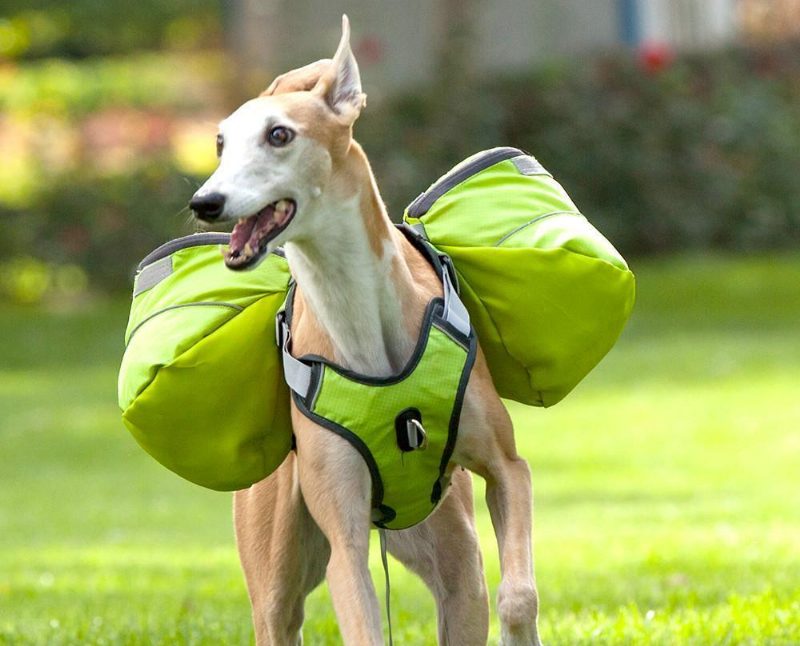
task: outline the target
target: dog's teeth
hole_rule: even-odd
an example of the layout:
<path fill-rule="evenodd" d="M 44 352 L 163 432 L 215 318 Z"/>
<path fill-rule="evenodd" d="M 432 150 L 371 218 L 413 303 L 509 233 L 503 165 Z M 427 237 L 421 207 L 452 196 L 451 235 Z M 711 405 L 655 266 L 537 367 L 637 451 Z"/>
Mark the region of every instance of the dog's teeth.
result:
<path fill-rule="evenodd" d="M 240 224 L 244 223 L 247 218 L 243 217 L 238 219 L 238 223 Z"/>
<path fill-rule="evenodd" d="M 248 241 L 245 245 L 244 250 L 245 255 L 248 256 L 253 255 L 254 251 L 252 247 Z"/>
<path fill-rule="evenodd" d="M 287 200 L 281 199 L 283 200 L 278 201 L 276 205 L 275 210 L 284 213 L 288 210 L 289 206 L 289 204 Z"/>

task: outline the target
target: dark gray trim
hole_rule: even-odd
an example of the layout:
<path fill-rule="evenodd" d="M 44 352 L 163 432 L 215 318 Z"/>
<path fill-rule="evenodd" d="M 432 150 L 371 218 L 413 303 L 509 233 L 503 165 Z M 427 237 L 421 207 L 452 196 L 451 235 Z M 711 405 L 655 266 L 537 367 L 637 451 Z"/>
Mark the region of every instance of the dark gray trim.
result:
<path fill-rule="evenodd" d="M 372 520 L 374 525 L 383 528 L 397 516 L 395 510 L 383 503 L 384 489 L 379 467 L 368 446 L 357 433 L 314 412 L 316 398 L 323 379 L 323 364 L 358 383 L 369 385 L 385 385 L 394 379 L 372 379 L 346 371 L 323 359 L 315 359 L 313 383 L 308 392 L 314 392 L 314 401 L 308 404 L 307 399 L 292 390 L 292 397 L 299 411 L 310 420 L 342 437 L 356 449 L 365 461 L 372 479 L 372 499 L 371 508 L 383 514 L 383 518 Z M 466 343 L 458 342 L 466 354 L 455 396 L 448 426 L 447 437 L 440 461 L 438 476 L 431 486 L 431 513 L 442 496 L 444 488 L 444 477 L 456 444 L 465 393 L 477 353 L 477 338 L 473 330 Z M 408 364 L 415 368 L 424 352 L 429 336 L 429 329 L 424 327 L 428 332 L 424 337 L 425 342 L 421 350 Z M 427 315 L 432 315 L 433 309 L 429 304 Z M 427 322 L 429 326 L 433 324 L 432 319 Z M 454 334 L 460 335 L 457 330 L 453 329 Z"/>
<path fill-rule="evenodd" d="M 409 217 L 419 218 L 429 210 L 435 201 L 450 190 L 470 177 L 500 162 L 527 154 L 514 147 L 497 147 L 478 154 L 468 164 L 461 166 L 457 166 L 439 180 L 426 191 L 418 196 L 407 208 L 406 212 Z"/>
<path fill-rule="evenodd" d="M 388 377 L 372 377 L 361 374 L 339 365 L 319 355 L 309 354 L 297 358 L 302 362 L 314 364 L 321 364 L 328 367 L 349 380 L 368 386 L 386 386 L 401 382 L 414 372 L 425 351 L 430 335 L 430 329 L 436 320 L 437 328 L 446 325 L 452 330 L 451 334 L 460 334 L 456 329 L 446 323 L 442 317 L 443 309 L 443 300 L 437 297 L 431 300 L 426 308 L 418 339 L 414 350 L 410 358 L 401 371 Z M 463 341 L 459 344 L 465 346 Z"/>
<path fill-rule="evenodd" d="M 443 319 L 434 321 L 433 326 L 438 329 L 465 350 L 469 350 L 469 338 L 464 336 L 460 331 Z"/>
<path fill-rule="evenodd" d="M 408 241 L 432 266 L 441 280 L 443 268 L 441 257 L 447 255 L 441 253 L 423 236 L 413 227 L 406 223 L 399 223 L 395 225 L 398 230 L 403 233 Z M 453 276 L 454 284 L 457 290 L 457 277 Z"/>
<path fill-rule="evenodd" d="M 377 464 L 370 450 L 361 438 L 350 430 L 311 411 L 302 397 L 292 390 L 292 397 L 299 411 L 309 419 L 321 426 L 339 435 L 353 446 L 364 459 L 372 478 L 372 509 L 386 507 L 382 504 L 384 493 L 383 484 Z M 380 522 L 390 522 L 384 518 Z"/>
<path fill-rule="evenodd" d="M 460 423 L 460 417 L 466 390 L 477 353 L 477 337 L 473 329 L 470 335 L 467 356 L 462 372 L 453 407 L 448 432 L 448 438 L 441 458 L 439 476 L 432 490 L 431 499 L 432 503 L 437 503 L 443 494 L 443 478 L 453 453 L 458 434 Z"/>
<path fill-rule="evenodd" d="M 411 357 L 400 373 L 386 378 L 374 378 L 365 376 L 343 367 L 319 355 L 311 354 L 296 357 L 297 360 L 310 365 L 321 364 L 326 365 L 347 378 L 365 385 L 387 385 L 401 381 L 413 372 L 425 349 L 429 335 L 429 327 L 434 324 L 464 347 L 468 347 L 468 338 L 444 318 L 444 300 L 440 296 L 431 300 L 426 307 L 420 332 L 414 351 Z M 449 271 L 440 258 L 448 256 L 439 252 L 406 224 L 398 224 L 398 229 L 405 234 L 409 241 L 429 262 L 440 276 L 440 280 L 444 281 L 444 272 Z M 278 312 L 277 317 L 283 317 L 287 326 L 291 328 L 293 316 L 293 308 L 296 285 L 292 283 L 289 288 L 283 310 Z M 309 392 L 314 392 L 317 385 L 313 379 L 309 387 Z"/>
<path fill-rule="evenodd" d="M 183 249 L 197 246 L 212 245 L 227 245 L 230 241 L 230 234 L 222 232 L 205 232 L 187 235 L 167 242 L 161 245 L 144 257 L 137 266 L 137 271 L 141 271 L 145 267 L 160 259 Z M 272 252 L 281 257 L 286 257 L 282 248 L 277 248 Z"/>
<path fill-rule="evenodd" d="M 305 397 L 292 390 L 292 397 L 299 411 L 310 420 L 337 434 L 350 443 L 365 460 L 372 479 L 372 510 L 383 516 L 379 518 L 373 517 L 372 521 L 375 526 L 384 528 L 396 518 L 396 511 L 383 503 L 384 489 L 378 466 L 367 444 L 354 432 L 312 411 L 322 386 L 323 373 L 326 366 L 348 379 L 363 385 L 372 386 L 390 385 L 406 378 L 414 371 L 425 352 L 433 325 L 465 350 L 466 354 L 455 396 L 448 426 L 447 438 L 440 460 L 438 478 L 432 483 L 430 500 L 433 506 L 428 513 L 432 512 L 442 495 L 444 487 L 444 476 L 452 456 L 457 438 L 465 393 L 477 352 L 477 338 L 471 326 L 468 337 L 444 319 L 444 300 L 438 297 L 431 300 L 426 307 L 420 332 L 414 352 L 400 373 L 386 378 L 373 378 L 356 373 L 317 355 L 303 355 L 297 359 L 312 365 L 311 381 Z M 442 280 L 449 269 L 442 263 L 442 255 L 415 231 L 406 225 L 397 225 L 415 248 L 433 265 Z M 286 326 L 291 326 L 293 311 L 295 285 L 291 284 L 282 313 L 278 313 L 277 317 L 284 317 Z"/>
<path fill-rule="evenodd" d="M 196 246 L 209 245 L 228 244 L 230 240 L 230 234 L 226 233 L 209 232 L 207 233 L 198 233 L 185 236 L 169 241 L 161 245 L 144 257 L 137 267 L 137 271 L 141 271 L 145 267 L 150 264 L 179 250 Z"/>

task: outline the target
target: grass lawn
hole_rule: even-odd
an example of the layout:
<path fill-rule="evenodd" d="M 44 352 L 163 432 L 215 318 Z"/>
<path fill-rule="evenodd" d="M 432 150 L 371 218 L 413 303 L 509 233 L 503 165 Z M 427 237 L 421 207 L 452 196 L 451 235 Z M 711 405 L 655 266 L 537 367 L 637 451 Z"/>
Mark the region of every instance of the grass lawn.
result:
<path fill-rule="evenodd" d="M 693 257 L 636 263 L 640 297 L 631 323 L 614 351 L 566 401 L 547 411 L 511 404 L 521 453 L 530 461 L 535 484 L 537 573 L 542 605 L 540 624 L 546 644 L 800 644 L 800 256 L 746 259 Z M 248 603 L 232 539 L 229 495 L 203 490 L 172 475 L 142 452 L 122 427 L 115 402 L 116 372 L 128 304 L 114 301 L 60 313 L 0 306 L 0 644 L 247 644 L 252 641 Z M 391 566 L 395 636 L 397 644 L 434 644 L 434 604 L 420 582 L 394 562 Z M 307 602 L 306 644 L 340 643 L 326 587 L 321 585 Z M 488 578 L 493 594 L 499 580 L 497 553 L 480 482 L 476 482 L 479 520 Z M 383 587 L 377 549 L 371 550 L 377 590 Z M 493 620 L 491 642 L 497 641 L 498 627 Z"/>

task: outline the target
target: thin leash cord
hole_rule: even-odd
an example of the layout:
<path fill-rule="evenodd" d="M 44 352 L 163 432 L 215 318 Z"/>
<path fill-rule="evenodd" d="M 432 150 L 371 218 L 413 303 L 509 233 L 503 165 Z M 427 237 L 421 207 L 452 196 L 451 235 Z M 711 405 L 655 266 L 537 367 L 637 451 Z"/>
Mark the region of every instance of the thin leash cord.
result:
<path fill-rule="evenodd" d="M 379 532 L 381 556 L 385 577 L 386 586 L 385 587 L 386 609 L 389 639 L 389 646 L 393 646 L 392 626 L 391 622 L 390 601 L 390 584 L 388 564 L 387 551 L 386 530 L 380 527 Z"/>

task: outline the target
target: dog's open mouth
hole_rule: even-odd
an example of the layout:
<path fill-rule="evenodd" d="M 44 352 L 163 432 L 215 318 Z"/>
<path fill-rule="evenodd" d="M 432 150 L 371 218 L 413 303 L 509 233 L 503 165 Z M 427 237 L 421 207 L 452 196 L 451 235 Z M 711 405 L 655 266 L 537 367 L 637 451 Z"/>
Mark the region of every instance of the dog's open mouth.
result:
<path fill-rule="evenodd" d="M 296 203 L 290 199 L 282 199 L 268 205 L 255 214 L 239 220 L 232 231 L 228 250 L 224 252 L 225 265 L 231 269 L 242 269 L 248 267 L 263 256 L 267 249 L 268 243 L 280 234 L 290 223 L 296 213 Z"/>

